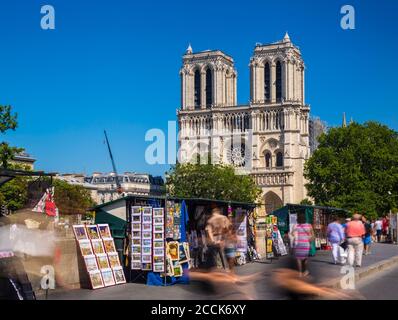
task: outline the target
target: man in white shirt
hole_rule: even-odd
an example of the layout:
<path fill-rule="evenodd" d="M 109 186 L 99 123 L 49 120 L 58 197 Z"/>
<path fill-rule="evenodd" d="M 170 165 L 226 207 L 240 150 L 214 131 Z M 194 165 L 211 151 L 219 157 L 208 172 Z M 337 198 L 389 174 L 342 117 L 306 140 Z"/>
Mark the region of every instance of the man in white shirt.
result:
<path fill-rule="evenodd" d="M 377 220 L 376 220 L 375 224 L 374 224 L 376 232 L 377 238 L 377 242 L 380 242 L 381 241 L 382 229 L 382 219 L 380 218 Z"/>

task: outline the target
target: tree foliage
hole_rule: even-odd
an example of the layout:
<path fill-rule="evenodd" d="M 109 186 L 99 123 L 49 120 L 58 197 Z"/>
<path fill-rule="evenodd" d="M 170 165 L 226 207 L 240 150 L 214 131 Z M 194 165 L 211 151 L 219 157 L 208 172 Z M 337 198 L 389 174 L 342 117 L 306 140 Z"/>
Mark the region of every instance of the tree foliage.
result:
<path fill-rule="evenodd" d="M 167 180 L 166 184 L 169 195 L 178 197 L 189 198 L 203 198 L 219 200 L 247 202 L 255 202 L 261 193 L 261 191 L 255 184 L 252 178 L 246 175 L 236 175 L 234 167 L 223 165 L 201 164 L 194 164 L 188 163 L 186 164 L 178 164 L 172 168 L 167 174 Z"/>
<path fill-rule="evenodd" d="M 348 127 L 333 128 L 327 133 L 320 136 L 319 141 L 319 147 L 305 165 L 305 176 L 309 182 L 307 186 L 309 196 L 315 200 L 316 204 L 339 207 L 373 216 L 382 215 L 398 205 L 398 133 L 381 124 L 374 122 L 368 122 L 364 124 L 351 123 Z"/>
<path fill-rule="evenodd" d="M 82 186 L 78 185 L 73 185 L 59 179 L 55 179 L 53 184 L 55 188 L 55 193 L 54 198 L 60 214 L 68 215 L 79 214 L 85 214 L 87 210 L 95 204 L 91 197 L 90 192 Z"/>
<path fill-rule="evenodd" d="M 11 106 L 4 106 L 0 105 L 0 133 L 5 133 L 9 130 L 15 130 L 17 127 L 17 114 L 13 114 L 11 110 Z M 7 142 L 0 142 L 0 166 L 3 168 L 9 168 L 9 162 L 14 158 L 15 154 L 22 152 L 25 149 L 15 147 L 11 147 Z"/>

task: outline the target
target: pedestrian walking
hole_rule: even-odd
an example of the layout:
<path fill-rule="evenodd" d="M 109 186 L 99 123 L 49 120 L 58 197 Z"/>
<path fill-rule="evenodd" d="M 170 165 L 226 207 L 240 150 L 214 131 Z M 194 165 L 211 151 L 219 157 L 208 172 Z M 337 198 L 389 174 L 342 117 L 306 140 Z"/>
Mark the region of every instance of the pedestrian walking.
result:
<path fill-rule="evenodd" d="M 361 267 L 362 261 L 363 248 L 364 248 L 363 238 L 365 234 L 365 228 L 361 220 L 361 214 L 354 214 L 352 220 L 348 224 L 347 222 L 346 230 L 348 249 L 348 264 L 351 266 Z"/>
<path fill-rule="evenodd" d="M 389 218 L 386 216 L 385 215 L 382 221 L 382 233 L 384 240 L 384 242 L 389 242 Z"/>
<path fill-rule="evenodd" d="M 233 272 L 235 267 L 236 261 L 236 251 L 237 237 L 233 227 L 231 223 L 229 226 L 224 245 L 224 252 L 228 263 L 229 271 Z"/>
<path fill-rule="evenodd" d="M 223 214 L 219 208 L 213 208 L 211 216 L 207 222 L 205 230 L 206 230 L 207 242 L 206 262 L 207 268 L 213 268 L 217 267 L 217 257 L 220 256 L 223 267 L 225 270 L 226 266 L 224 251 L 224 244 L 226 236 L 230 227 L 231 223 L 227 217 Z"/>
<path fill-rule="evenodd" d="M 381 242 L 382 231 L 383 227 L 383 223 L 381 218 L 378 218 L 375 223 L 375 228 L 376 232 L 377 242 Z"/>
<path fill-rule="evenodd" d="M 365 235 L 363 240 L 364 246 L 364 255 L 366 255 L 370 254 L 370 249 L 372 241 L 372 227 L 370 222 L 364 215 L 362 219 L 365 229 Z"/>
<path fill-rule="evenodd" d="M 343 226 L 340 223 L 340 219 L 336 216 L 335 216 L 332 223 L 329 224 L 327 228 L 327 236 L 328 240 L 331 244 L 332 248 L 332 253 L 334 264 L 341 263 L 342 263 L 343 258 L 341 253 L 345 250 L 339 246 L 344 242 L 345 238 Z"/>
<path fill-rule="evenodd" d="M 305 214 L 301 211 L 297 216 L 297 224 L 293 227 L 292 232 L 293 244 L 294 254 L 297 262 L 298 270 L 302 276 L 306 276 L 309 274 L 307 266 L 309 254 L 311 246 L 311 242 L 313 241 L 314 235 L 313 229 L 310 223 L 306 223 Z"/>

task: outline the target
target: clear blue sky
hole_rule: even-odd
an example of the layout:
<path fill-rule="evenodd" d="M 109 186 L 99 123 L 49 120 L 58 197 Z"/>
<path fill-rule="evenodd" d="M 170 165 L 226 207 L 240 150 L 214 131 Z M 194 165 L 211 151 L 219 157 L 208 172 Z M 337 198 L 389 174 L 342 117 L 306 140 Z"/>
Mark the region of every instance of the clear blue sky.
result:
<path fill-rule="evenodd" d="M 111 171 L 111 165 L 103 140 L 103 128 L 108 131 L 119 171 L 137 171 L 163 174 L 167 166 L 150 166 L 145 163 L 144 153 L 148 143 L 144 141 L 145 132 L 151 128 L 167 129 L 167 120 L 175 120 L 180 100 L 179 70 L 182 55 L 190 41 L 194 50 L 220 49 L 233 56 L 238 72 L 238 101 L 243 104 L 249 100 L 249 60 L 256 42 L 264 43 L 278 41 L 288 31 L 293 42 L 301 48 L 306 65 L 306 99 L 312 108 L 312 114 L 320 117 L 331 125 L 340 125 L 343 112 L 357 121 L 376 120 L 398 130 L 397 104 L 398 64 L 396 55 L 398 47 L 398 0 L 332 0 L 272 1 L 264 0 L 228 1 L 152 1 L 48 0 L 44 1 L 24 0 L 0 0 L 0 104 L 11 104 L 19 117 L 19 129 L 0 138 L 24 148 L 38 159 L 36 168 L 48 171 L 73 172 Z M 40 7 L 45 4 L 54 5 L 56 13 L 56 30 L 46 32 L 40 28 Z M 340 27 L 340 7 L 345 4 L 354 5 L 356 12 L 356 30 L 343 31 Z"/>

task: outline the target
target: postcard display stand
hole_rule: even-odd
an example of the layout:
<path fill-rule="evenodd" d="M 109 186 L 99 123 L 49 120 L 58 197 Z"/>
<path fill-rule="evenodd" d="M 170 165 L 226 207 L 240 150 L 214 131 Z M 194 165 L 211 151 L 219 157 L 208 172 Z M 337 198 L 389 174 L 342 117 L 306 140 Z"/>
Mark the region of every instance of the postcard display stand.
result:
<path fill-rule="evenodd" d="M 287 251 L 279 230 L 277 223 L 277 216 L 267 216 L 266 219 L 266 255 L 267 259 L 272 259 L 276 257 L 281 256 L 287 255 Z"/>
<path fill-rule="evenodd" d="M 159 208 L 132 206 L 131 217 L 131 246 L 131 269 L 134 270 L 151 271 L 160 273 L 165 271 L 165 251 L 164 228 L 164 208 Z"/>
<path fill-rule="evenodd" d="M 160 273 L 162 277 L 166 279 L 165 275 L 170 276 L 179 277 L 183 275 L 182 263 L 186 263 L 190 260 L 188 243 L 181 243 L 175 240 L 181 239 L 180 226 L 180 206 L 168 203 L 166 207 L 167 212 L 162 208 L 156 208 L 140 206 L 132 206 L 131 211 L 131 270 L 135 271 Z M 141 273 L 132 280 L 134 281 L 143 274 Z"/>
<path fill-rule="evenodd" d="M 108 224 L 100 224 L 96 225 L 74 225 L 73 228 L 75 236 L 85 263 L 86 269 L 88 273 L 92 289 L 96 289 L 111 286 L 118 284 L 126 283 L 124 272 L 119 260 L 119 256 L 115 247 L 114 240 L 111 236 L 110 229 Z"/>

